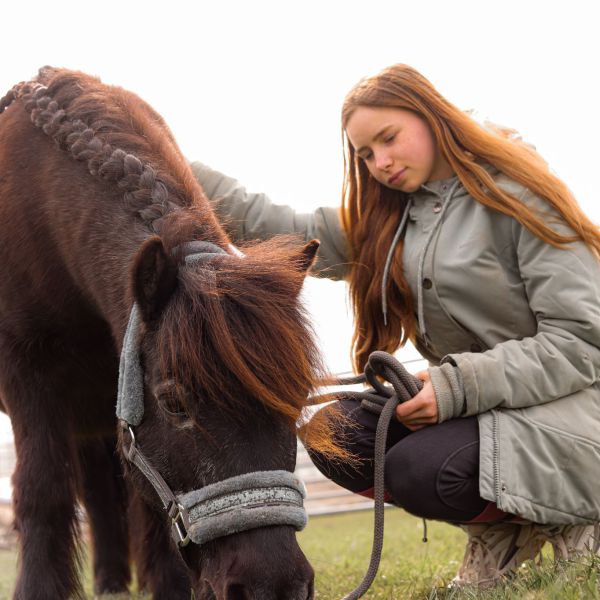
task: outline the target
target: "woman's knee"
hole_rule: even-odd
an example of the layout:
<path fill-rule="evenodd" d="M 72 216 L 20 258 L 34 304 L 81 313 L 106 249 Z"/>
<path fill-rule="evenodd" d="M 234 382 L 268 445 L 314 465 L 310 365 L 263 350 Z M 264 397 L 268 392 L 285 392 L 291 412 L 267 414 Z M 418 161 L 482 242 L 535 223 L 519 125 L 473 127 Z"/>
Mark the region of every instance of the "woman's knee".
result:
<path fill-rule="evenodd" d="M 479 443 L 477 425 L 457 421 L 421 430 L 398 443 L 387 452 L 385 466 L 385 476 L 386 486 L 395 504 L 416 515 L 428 518 L 456 521 L 467 519 L 477 514 L 485 503 L 479 496 L 478 487 L 478 451 Z"/>
<path fill-rule="evenodd" d="M 384 468 L 385 486 L 394 504 L 403 508 L 413 514 L 419 515 L 424 502 L 435 490 L 435 485 L 431 483 L 436 479 L 434 474 L 421 453 L 417 452 L 414 445 L 403 441 L 390 449 L 386 455 Z"/>

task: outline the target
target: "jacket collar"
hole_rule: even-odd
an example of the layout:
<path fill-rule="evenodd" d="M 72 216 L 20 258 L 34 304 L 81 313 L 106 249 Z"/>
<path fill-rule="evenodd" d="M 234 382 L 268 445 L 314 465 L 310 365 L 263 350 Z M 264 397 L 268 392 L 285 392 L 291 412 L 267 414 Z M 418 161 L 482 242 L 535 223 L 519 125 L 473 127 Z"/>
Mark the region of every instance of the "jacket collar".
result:
<path fill-rule="evenodd" d="M 450 189 L 455 185 L 458 180 L 458 176 L 455 175 L 450 178 L 429 182 L 420 186 L 420 191 L 429 192 L 441 197 L 445 197 Z M 463 187 L 461 182 L 458 187 L 456 191 Z"/>
<path fill-rule="evenodd" d="M 454 186 L 458 180 L 458 175 L 453 175 L 452 177 L 440 180 L 433 181 L 422 185 L 418 191 L 413 194 L 414 200 L 418 200 L 420 194 L 428 195 L 433 194 L 443 199 L 447 196 L 449 192 Z M 494 176 L 498 174 L 499 170 L 494 166 L 488 163 L 484 163 L 481 165 L 490 175 Z M 462 182 L 460 182 L 456 188 L 453 196 L 456 197 L 468 194 Z"/>

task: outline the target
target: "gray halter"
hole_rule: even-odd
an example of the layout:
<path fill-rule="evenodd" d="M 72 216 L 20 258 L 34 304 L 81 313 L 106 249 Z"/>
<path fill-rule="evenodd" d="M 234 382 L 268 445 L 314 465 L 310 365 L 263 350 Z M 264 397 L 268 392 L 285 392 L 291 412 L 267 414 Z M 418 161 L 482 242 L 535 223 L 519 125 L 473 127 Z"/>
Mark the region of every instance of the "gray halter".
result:
<path fill-rule="evenodd" d="M 292 473 L 281 470 L 252 472 L 237 476 L 185 493 L 175 494 L 137 446 L 133 428 L 142 422 L 144 411 L 144 396 L 143 373 L 139 354 L 140 342 L 140 316 L 138 307 L 134 303 L 124 338 L 120 362 L 116 413 L 124 430 L 130 432 L 130 446 L 125 452 L 128 459 L 140 469 L 157 492 L 171 520 L 172 534 L 178 546 L 185 546 L 191 541 L 200 545 L 220 537 L 260 527 L 274 525 L 291 525 L 297 530 L 303 529 L 308 521 L 303 504 L 306 494 L 303 482 Z M 186 265 L 209 260 L 217 254 L 226 254 L 225 250 L 209 242 L 189 242 L 177 248 L 184 251 Z"/>

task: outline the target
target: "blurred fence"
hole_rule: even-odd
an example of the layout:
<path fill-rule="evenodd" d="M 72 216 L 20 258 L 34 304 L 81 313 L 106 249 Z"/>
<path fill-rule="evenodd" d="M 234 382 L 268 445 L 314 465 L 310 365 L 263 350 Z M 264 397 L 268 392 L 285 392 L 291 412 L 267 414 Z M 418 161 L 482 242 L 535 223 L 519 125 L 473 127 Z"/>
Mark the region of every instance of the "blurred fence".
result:
<path fill-rule="evenodd" d="M 305 483 L 307 490 L 306 508 L 309 515 L 318 515 L 370 509 L 373 505 L 372 500 L 350 492 L 332 482 L 325 477 L 315 468 L 303 446 L 299 442 L 296 473 Z M 16 463 L 16 457 L 9 428 L 0 441 L 0 506 L 4 506 L 4 511 L 10 504 L 11 492 L 10 479 Z M 403 361 L 412 372 L 425 366 L 425 362 L 421 359 Z M 347 389 L 356 389 L 358 386 L 348 386 Z M 339 374 L 339 378 L 350 374 Z M 0 527 L 3 520 L 0 514 Z"/>
<path fill-rule="evenodd" d="M 4 504 L 10 502 L 10 477 L 15 467 L 16 461 L 14 446 L 11 439 L 9 438 L 0 442 L 0 504 Z"/>

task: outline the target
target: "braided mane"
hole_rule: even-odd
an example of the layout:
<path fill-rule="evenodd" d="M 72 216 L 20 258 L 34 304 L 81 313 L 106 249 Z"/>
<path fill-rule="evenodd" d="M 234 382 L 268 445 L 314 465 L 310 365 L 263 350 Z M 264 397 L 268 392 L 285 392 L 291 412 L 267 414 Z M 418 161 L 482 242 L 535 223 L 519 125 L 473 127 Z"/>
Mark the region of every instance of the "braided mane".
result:
<path fill-rule="evenodd" d="M 194 178 L 171 133 L 161 116 L 134 94 L 119 87 L 105 85 L 97 78 L 79 72 L 43 67 L 34 80 L 17 84 L 0 101 L 0 114 L 17 99 L 21 100 L 33 123 L 75 159 L 86 163 L 90 174 L 105 181 L 115 183 L 122 192 L 126 210 L 136 213 L 151 230 L 160 234 L 165 216 L 186 206 L 201 210 L 202 231 L 222 239 L 223 235 L 207 207 L 208 202 Z"/>

